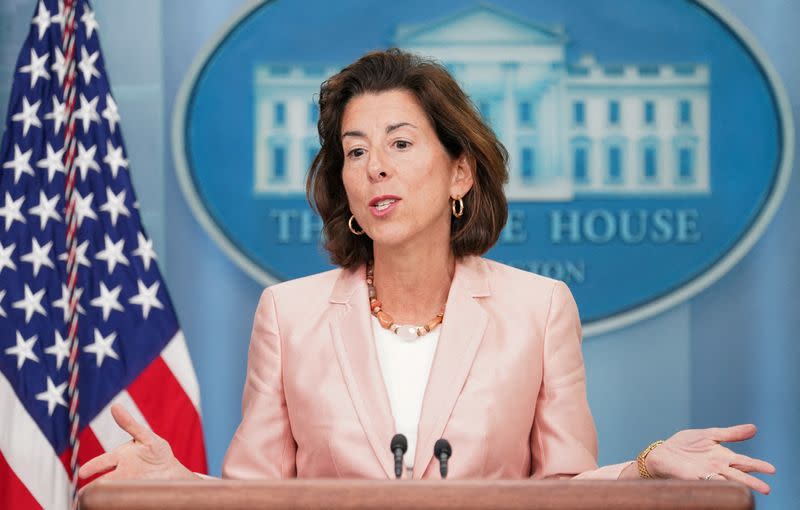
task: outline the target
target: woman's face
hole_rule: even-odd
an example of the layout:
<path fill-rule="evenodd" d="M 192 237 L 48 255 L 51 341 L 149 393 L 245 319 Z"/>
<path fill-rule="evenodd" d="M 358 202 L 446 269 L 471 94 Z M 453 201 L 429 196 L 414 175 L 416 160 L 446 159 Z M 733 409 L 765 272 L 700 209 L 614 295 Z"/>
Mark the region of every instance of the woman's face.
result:
<path fill-rule="evenodd" d="M 472 172 L 466 157 L 451 158 L 439 140 L 432 125 L 412 93 L 400 89 L 383 92 L 359 95 L 349 101 L 344 111 L 341 130 L 344 161 L 342 176 L 350 208 L 360 226 L 377 246 L 400 246 L 414 243 L 449 242 L 451 209 L 449 197 L 463 196 L 472 186 Z"/>

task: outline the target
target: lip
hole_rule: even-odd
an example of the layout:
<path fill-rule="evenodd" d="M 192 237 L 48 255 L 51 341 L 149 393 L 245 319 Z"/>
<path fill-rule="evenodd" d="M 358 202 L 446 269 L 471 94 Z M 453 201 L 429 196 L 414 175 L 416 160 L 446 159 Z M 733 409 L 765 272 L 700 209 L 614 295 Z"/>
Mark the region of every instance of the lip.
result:
<path fill-rule="evenodd" d="M 400 197 L 393 195 L 380 195 L 372 198 L 369 202 L 369 207 L 373 215 L 379 217 L 384 216 L 390 213 L 397 205 L 401 201 Z M 393 200 L 394 202 L 390 204 L 385 209 L 377 210 L 377 204 L 386 200 Z"/>

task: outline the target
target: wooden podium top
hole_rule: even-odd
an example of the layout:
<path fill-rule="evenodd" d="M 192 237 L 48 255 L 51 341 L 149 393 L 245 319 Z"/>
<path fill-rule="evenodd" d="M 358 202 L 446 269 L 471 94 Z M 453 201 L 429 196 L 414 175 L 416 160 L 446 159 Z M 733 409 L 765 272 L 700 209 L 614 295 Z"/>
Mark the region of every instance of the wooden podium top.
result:
<path fill-rule="evenodd" d="M 745 486 L 727 481 L 704 481 L 690 482 L 665 480 L 619 481 L 384 481 L 350 480 L 221 481 L 212 480 L 192 482 L 98 482 L 87 488 L 80 497 L 80 510 L 141 510 L 216 509 L 329 509 L 356 510 L 376 508 L 417 509 L 576 510 L 604 509 L 627 510 L 750 510 L 754 508 L 753 496 Z"/>

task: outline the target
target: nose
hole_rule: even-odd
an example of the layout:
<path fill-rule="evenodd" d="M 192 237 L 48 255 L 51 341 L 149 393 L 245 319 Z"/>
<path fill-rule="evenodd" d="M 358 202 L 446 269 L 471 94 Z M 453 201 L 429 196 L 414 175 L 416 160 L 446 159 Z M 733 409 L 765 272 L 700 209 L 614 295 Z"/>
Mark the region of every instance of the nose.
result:
<path fill-rule="evenodd" d="M 382 151 L 372 151 L 369 156 L 368 169 L 368 177 L 371 182 L 378 182 L 388 178 L 387 168 L 385 159 L 380 152 Z"/>

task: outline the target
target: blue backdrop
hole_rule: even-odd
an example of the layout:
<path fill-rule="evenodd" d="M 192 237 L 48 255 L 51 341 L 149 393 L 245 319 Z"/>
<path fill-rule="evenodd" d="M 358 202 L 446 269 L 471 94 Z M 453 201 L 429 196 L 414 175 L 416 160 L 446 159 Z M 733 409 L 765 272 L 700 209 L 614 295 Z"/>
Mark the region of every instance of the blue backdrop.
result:
<path fill-rule="evenodd" d="M 779 509 L 800 507 L 800 438 L 800 345 L 794 336 L 800 325 L 800 270 L 796 260 L 800 249 L 800 234 L 793 221 L 800 216 L 800 186 L 795 162 L 793 176 L 780 209 L 754 248 L 725 276 L 694 298 L 657 316 L 624 329 L 585 339 L 584 348 L 589 384 L 589 396 L 600 437 L 600 463 L 612 463 L 631 458 L 647 443 L 682 428 L 753 422 L 759 426 L 759 435 L 748 443 L 737 446 L 737 450 L 775 463 L 779 473 L 770 479 L 774 494 L 758 498 L 758 508 Z M 94 0 L 107 69 L 120 110 L 134 183 L 140 198 L 143 220 L 153 240 L 194 361 L 201 387 L 204 424 L 211 472 L 219 475 L 223 454 L 240 418 L 240 400 L 251 321 L 261 286 L 232 263 L 195 220 L 178 186 L 172 156 L 170 130 L 177 92 L 193 59 L 234 14 L 250 2 L 242 0 Z M 770 58 L 787 89 L 796 125 L 800 123 L 800 60 L 796 56 L 796 23 L 800 18 L 800 3 L 788 0 L 718 0 L 719 4 L 741 20 Z M 33 11 L 34 0 L 1 0 L 0 5 L 0 112 L 4 117 L 13 67 Z M 332 46 L 331 61 L 338 62 L 343 56 Z M 592 47 L 602 48 L 601 38 Z"/>

